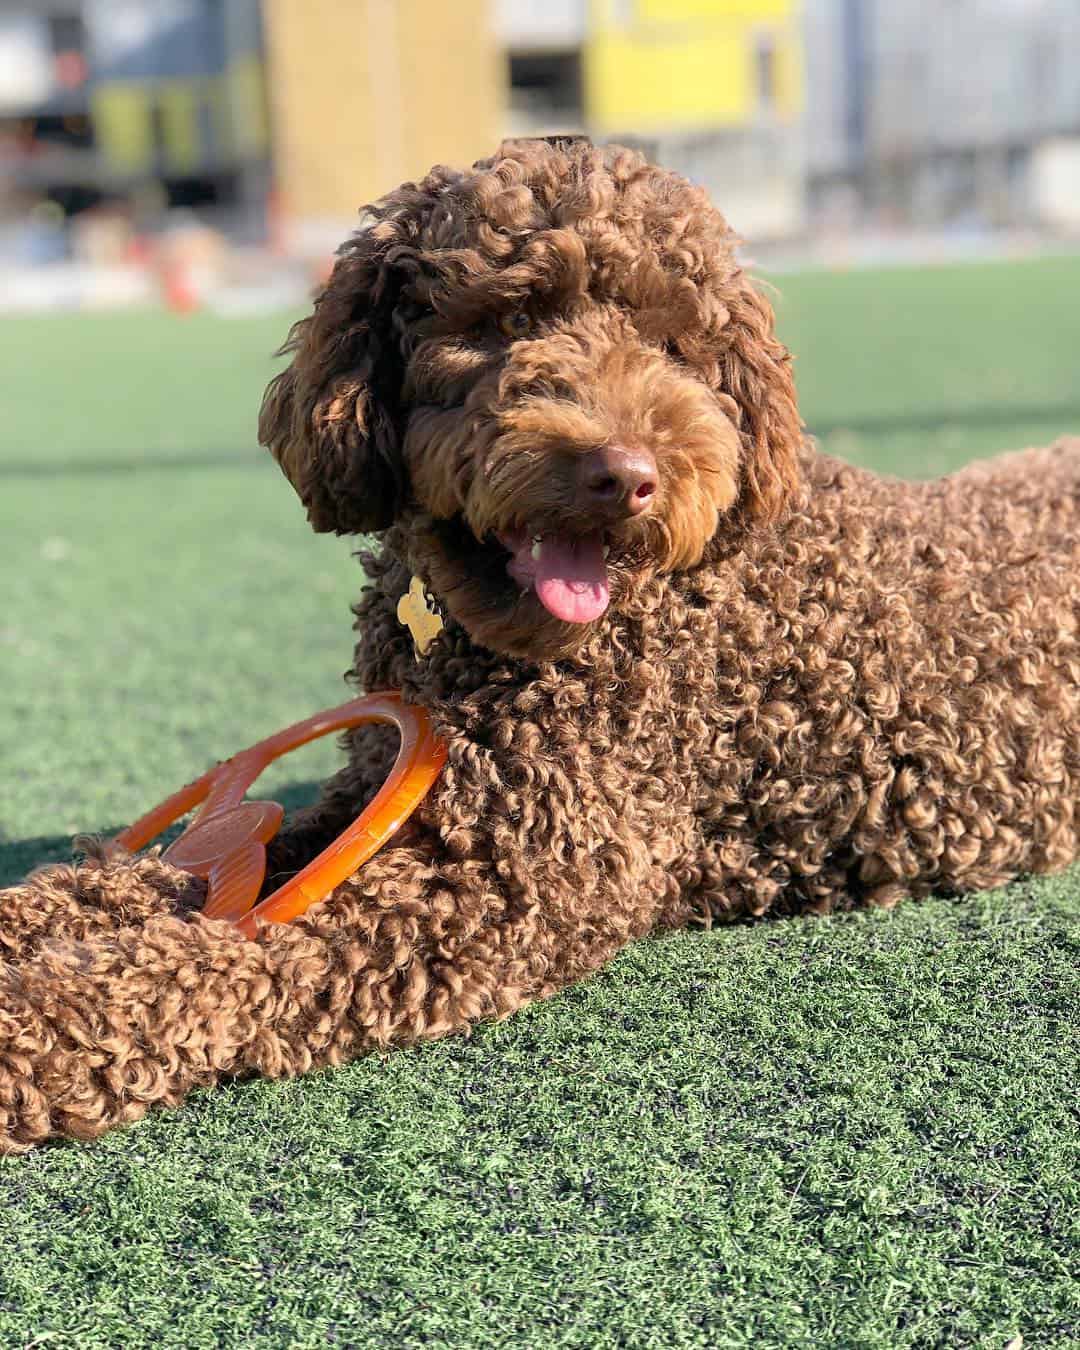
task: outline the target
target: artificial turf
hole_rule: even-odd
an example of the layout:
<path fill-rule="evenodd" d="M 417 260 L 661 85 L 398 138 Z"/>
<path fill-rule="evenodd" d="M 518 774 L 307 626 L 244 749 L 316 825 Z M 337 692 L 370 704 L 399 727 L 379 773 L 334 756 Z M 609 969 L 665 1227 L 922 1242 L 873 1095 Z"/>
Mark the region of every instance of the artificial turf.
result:
<path fill-rule="evenodd" d="M 1080 1345 L 1077 1019 L 1080 873 L 982 896 L 910 905 L 890 914 L 750 925 L 638 943 L 588 984 L 476 1034 L 290 1082 L 228 1085 L 90 1146 L 57 1145 L 0 1165 L 0 1344 L 101 1345 L 930 1346 Z M 254 409 L 288 319 L 228 320 L 143 315 L 7 321 L 0 375 L 0 543 L 8 585 L 0 625 L 0 882 L 44 858 L 65 856 L 71 832 L 115 829 L 220 756 L 341 697 L 351 650 L 348 607 L 359 581 L 345 542 L 311 537 L 289 488 L 253 448 Z M 1080 259 L 790 277 L 778 280 L 780 327 L 795 352 L 805 415 L 831 450 L 901 473 L 942 472 L 971 456 L 1080 430 Z M 303 802 L 336 758 L 324 744 L 274 768 L 271 794 Z"/>

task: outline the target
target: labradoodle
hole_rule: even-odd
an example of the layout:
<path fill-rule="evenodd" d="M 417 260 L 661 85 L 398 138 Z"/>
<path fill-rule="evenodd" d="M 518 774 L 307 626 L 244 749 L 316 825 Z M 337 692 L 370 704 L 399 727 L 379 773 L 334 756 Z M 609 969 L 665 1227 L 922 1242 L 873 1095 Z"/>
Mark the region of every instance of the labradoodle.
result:
<path fill-rule="evenodd" d="M 1059 870 L 1076 857 L 1080 759 L 1080 442 L 1073 439 L 918 484 L 879 477 L 819 454 L 802 434 L 788 354 L 774 335 L 771 307 L 739 267 L 728 226 L 700 189 L 619 147 L 517 140 L 466 172 L 440 167 L 384 197 L 341 250 L 328 285 L 286 343 L 292 362 L 267 389 L 259 430 L 320 531 L 373 534 L 352 677 L 361 689 L 395 688 L 429 710 L 450 756 L 424 806 L 368 865 L 298 922 L 264 927 L 252 942 L 198 913 L 203 884 L 159 858 L 100 847 L 78 866 L 48 868 L 0 895 L 0 1107 L 4 1149 L 21 1150 L 55 1133 L 87 1137 L 229 1074 L 285 1075 L 502 1017 L 597 970 L 625 945 L 655 930 L 757 915 L 810 913 L 990 887 L 1023 873 Z M 349 764 L 274 845 L 269 886 L 333 838 L 371 797 L 395 755 L 392 732 L 369 726 L 348 735 Z M 415 575 L 440 605 L 446 627 L 419 659 L 396 609 Z"/>

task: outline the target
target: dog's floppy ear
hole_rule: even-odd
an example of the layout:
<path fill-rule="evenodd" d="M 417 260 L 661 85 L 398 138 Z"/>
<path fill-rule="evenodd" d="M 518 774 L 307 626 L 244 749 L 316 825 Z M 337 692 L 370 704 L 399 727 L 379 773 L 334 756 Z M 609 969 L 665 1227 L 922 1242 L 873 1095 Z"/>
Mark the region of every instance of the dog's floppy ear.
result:
<path fill-rule="evenodd" d="M 393 522 L 403 495 L 404 476 L 399 441 L 402 362 L 392 316 L 402 280 L 390 257 L 398 233 L 389 220 L 360 231 L 341 249 L 329 281 L 316 301 L 313 313 L 295 324 L 279 354 L 293 353 L 291 364 L 268 384 L 259 415 L 259 442 L 270 449 L 303 502 L 315 531 L 343 534 L 382 530 Z"/>
<path fill-rule="evenodd" d="M 772 306 L 747 278 L 739 273 L 734 293 L 723 296 L 729 316 L 725 329 L 726 350 L 721 361 L 722 390 L 734 399 L 741 413 L 739 428 L 743 445 L 743 478 L 740 499 L 740 508 L 747 519 L 764 522 L 777 519 L 789 494 L 798 483 L 798 457 L 803 438 L 802 420 L 799 415 L 789 352 L 775 336 Z"/>

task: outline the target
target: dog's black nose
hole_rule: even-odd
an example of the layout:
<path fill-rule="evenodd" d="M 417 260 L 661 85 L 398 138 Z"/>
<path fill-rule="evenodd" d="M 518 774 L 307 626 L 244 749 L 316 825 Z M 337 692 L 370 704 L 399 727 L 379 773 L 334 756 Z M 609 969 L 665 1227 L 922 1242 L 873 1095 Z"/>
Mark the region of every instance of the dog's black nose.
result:
<path fill-rule="evenodd" d="M 601 513 L 610 519 L 639 516 L 650 508 L 655 498 L 659 477 L 655 459 L 649 451 L 613 446 L 591 451 L 581 458 L 578 468 L 579 495 L 582 505 L 591 511 Z"/>

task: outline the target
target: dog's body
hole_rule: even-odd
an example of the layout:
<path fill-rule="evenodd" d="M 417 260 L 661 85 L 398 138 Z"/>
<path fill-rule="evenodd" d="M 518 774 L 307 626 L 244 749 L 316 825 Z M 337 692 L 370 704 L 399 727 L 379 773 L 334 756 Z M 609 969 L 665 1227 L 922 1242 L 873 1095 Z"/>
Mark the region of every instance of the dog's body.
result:
<path fill-rule="evenodd" d="M 362 871 L 295 925 L 265 928 L 252 943 L 193 915 L 201 886 L 154 857 L 98 856 L 77 869 L 51 869 L 0 895 L 0 936 L 13 963 L 0 1006 L 0 1091 L 11 1149 L 60 1131 L 87 1136 L 228 1072 L 286 1073 L 465 1027 L 560 990 L 648 931 L 723 918 L 893 903 L 900 895 L 966 891 L 1066 865 L 1078 854 L 1075 808 L 1080 767 L 1080 442 L 1063 442 L 921 485 L 883 479 L 818 455 L 801 434 L 786 354 L 773 337 L 769 309 L 736 267 L 727 228 L 697 190 L 623 152 L 519 142 L 465 176 L 441 170 L 385 199 L 372 226 L 347 245 L 315 313 L 294 331 L 292 364 L 268 390 L 261 431 L 321 529 L 382 531 L 360 607 L 354 676 L 361 689 L 397 688 L 430 711 L 449 751 L 446 769 L 418 813 Z M 365 727 L 350 735 L 348 765 L 272 847 L 271 886 L 339 832 L 373 794 L 395 753 L 390 733 Z M 446 611 L 446 629 L 420 658 L 396 608 L 417 574 Z"/>
<path fill-rule="evenodd" d="M 689 572 L 649 580 L 598 627 L 578 671 L 496 658 L 454 625 L 426 657 L 417 658 L 395 608 L 410 579 L 406 543 L 396 531 L 367 563 L 373 584 L 360 610 L 355 676 L 361 688 L 403 688 L 408 700 L 428 707 L 451 744 L 451 768 L 420 815 L 429 866 L 438 871 L 471 860 L 485 889 L 501 871 L 518 879 L 517 903 L 551 916 L 563 891 L 567 918 L 551 961 L 576 947 L 569 915 L 577 913 L 598 962 L 644 931 L 699 920 L 892 904 L 902 896 L 986 889 L 1023 873 L 1059 870 L 1079 854 L 1074 804 L 1080 794 L 1080 537 L 1080 440 L 1016 454 L 926 484 L 884 479 L 807 450 L 800 491 L 782 531 L 762 531 Z M 352 761 L 295 837 L 295 863 L 343 828 L 384 777 L 395 746 L 356 732 Z"/>

